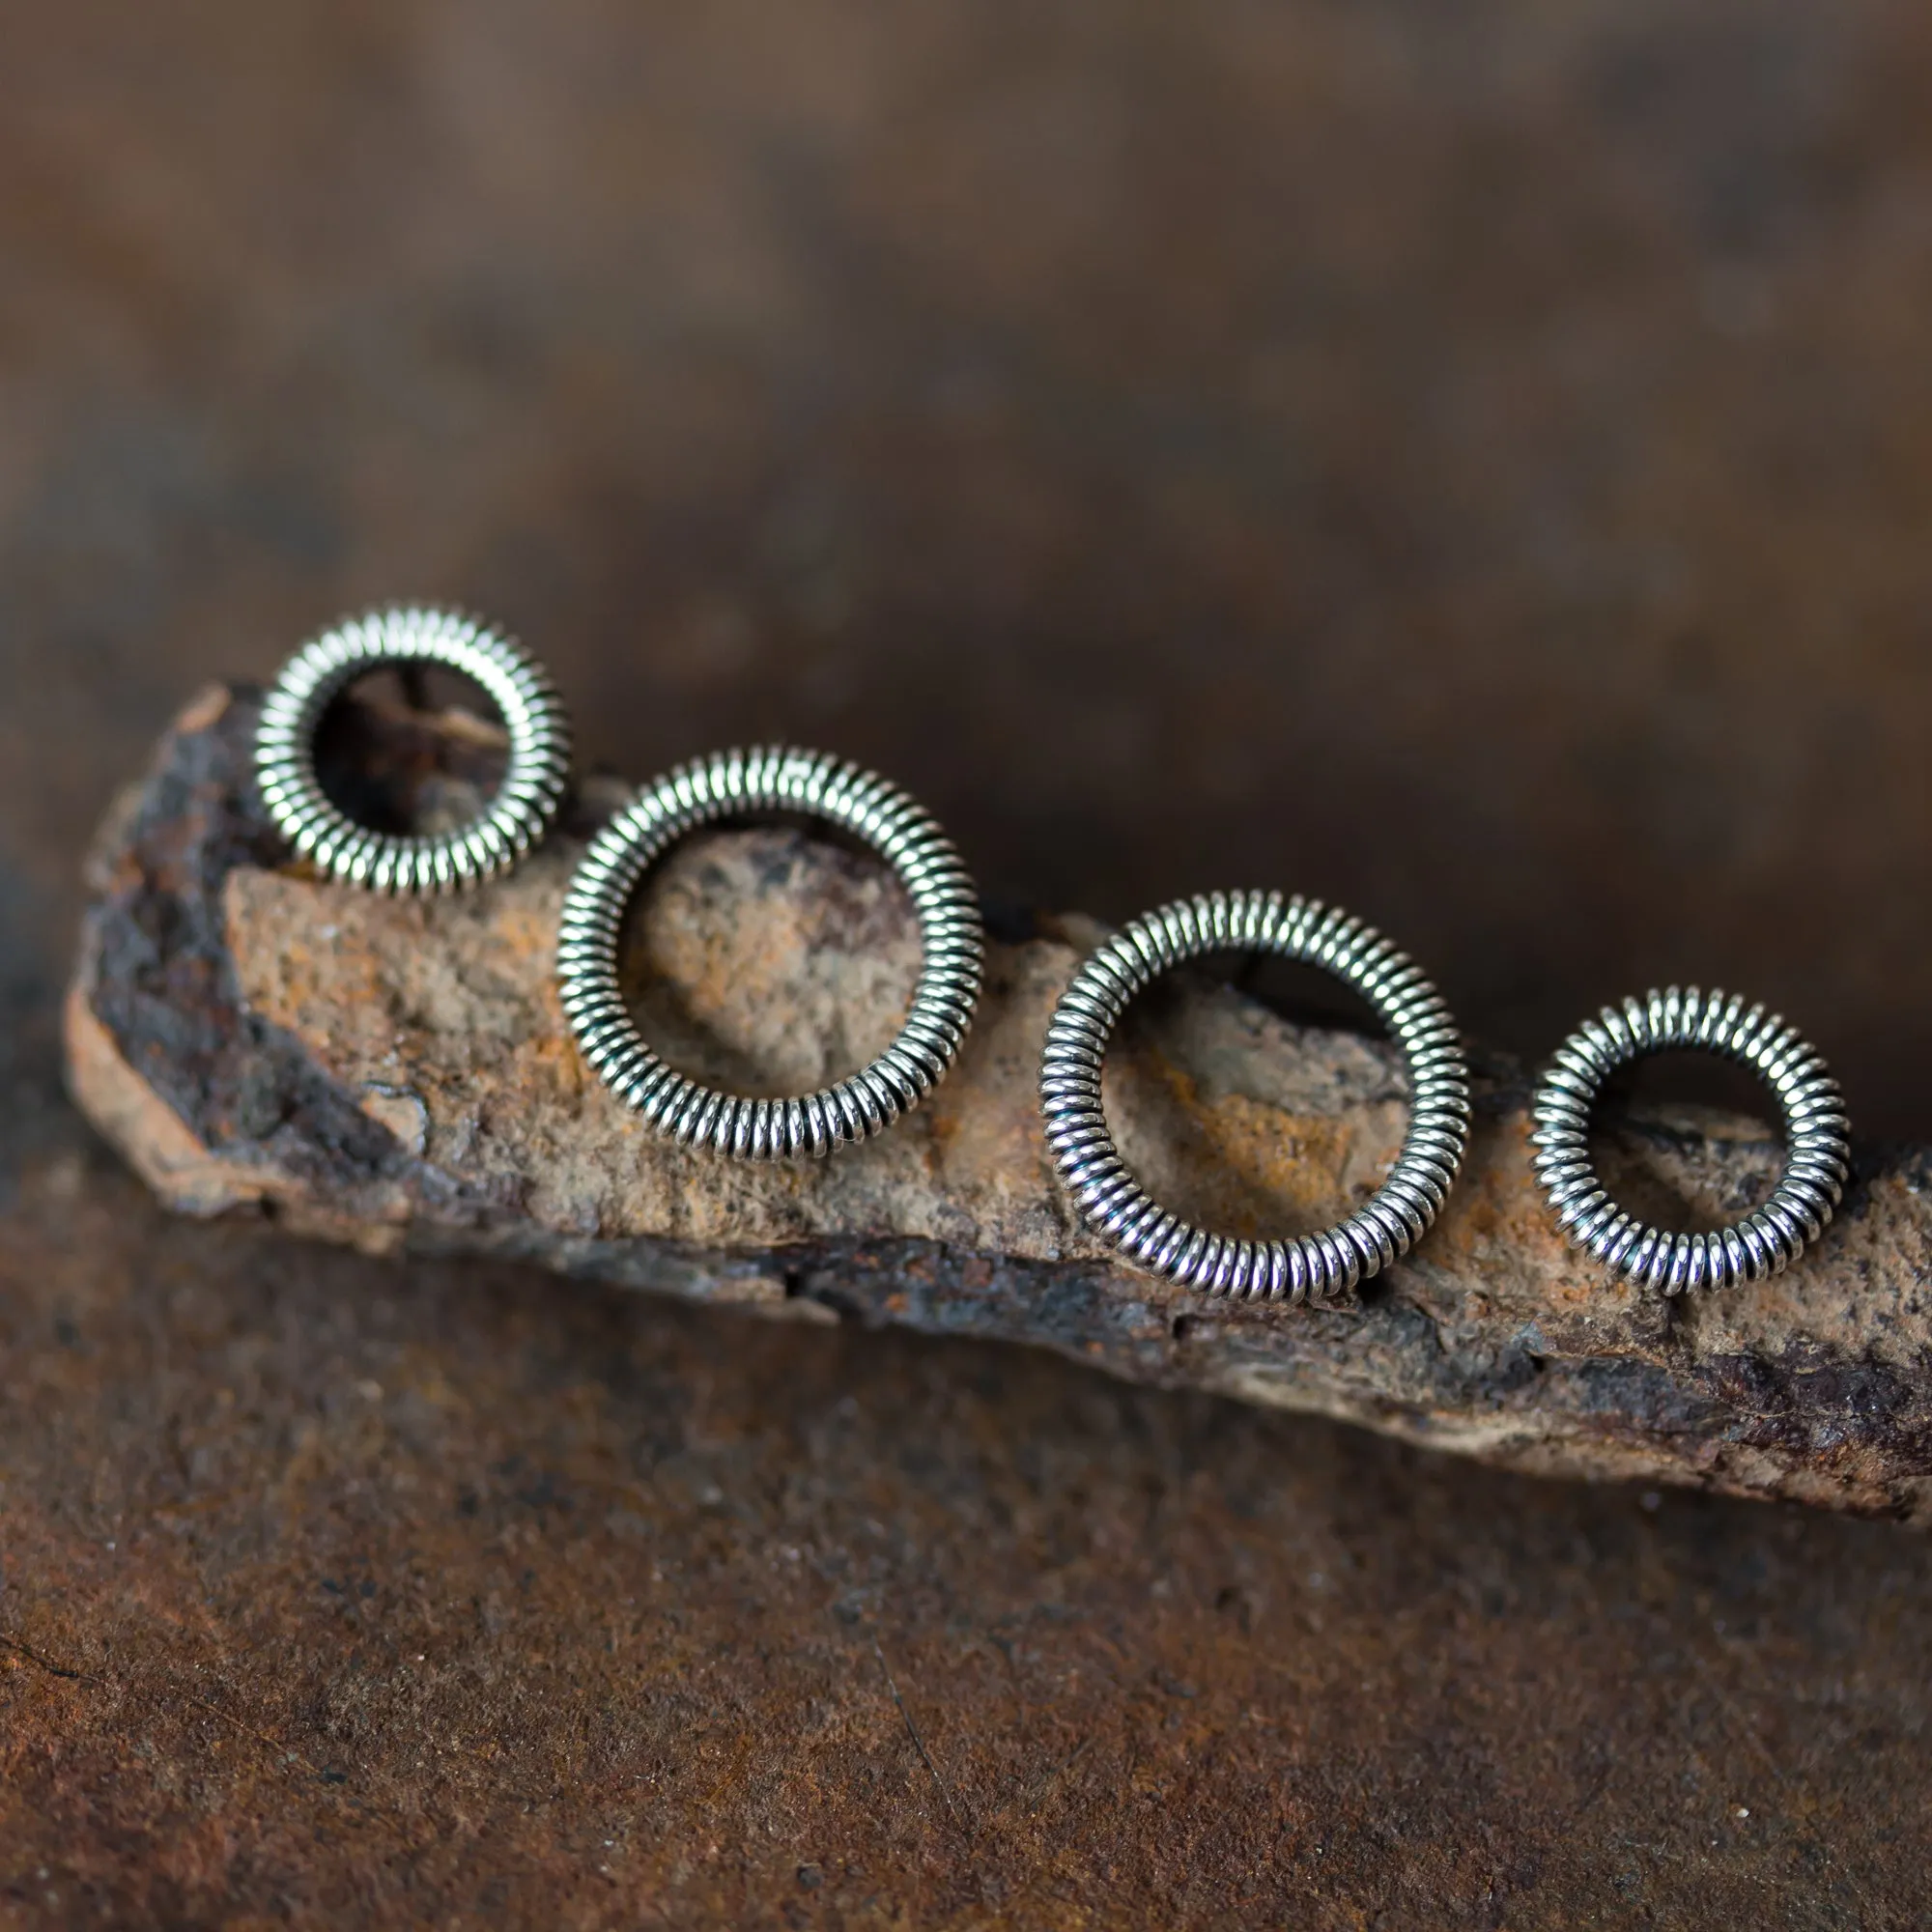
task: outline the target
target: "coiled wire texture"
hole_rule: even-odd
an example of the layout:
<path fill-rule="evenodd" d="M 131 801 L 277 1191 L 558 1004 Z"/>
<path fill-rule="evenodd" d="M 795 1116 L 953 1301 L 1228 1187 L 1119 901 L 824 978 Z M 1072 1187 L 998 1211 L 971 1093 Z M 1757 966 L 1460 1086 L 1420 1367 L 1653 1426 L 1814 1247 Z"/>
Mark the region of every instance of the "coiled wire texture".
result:
<path fill-rule="evenodd" d="M 1535 1103 L 1535 1171 L 1569 1239 L 1613 1272 L 1670 1297 L 1704 1287 L 1723 1287 L 1782 1272 L 1828 1226 L 1849 1176 L 1849 1123 L 1839 1088 L 1816 1049 L 1779 1016 L 1725 991 L 1667 988 L 1604 1010 L 1564 1043 L 1542 1081 Z M 1765 1081 L 1782 1110 L 1789 1149 L 1786 1170 L 1770 1199 L 1759 1209 L 1715 1233 L 1673 1235 L 1641 1222 L 1618 1207 L 1601 1183 L 1588 1151 L 1589 1120 L 1605 1081 L 1615 1069 L 1644 1055 L 1674 1049 L 1700 1049 L 1742 1064 Z"/>
<path fill-rule="evenodd" d="M 257 784 L 271 818 L 291 846 L 328 877 L 394 895 L 441 894 L 481 885 L 512 869 L 543 838 L 562 800 L 571 760 L 571 731 L 562 701 L 538 663 L 515 639 L 464 614 L 427 608 L 395 607 L 348 620 L 309 642 L 287 663 L 265 701 L 256 741 Z M 506 775 L 487 810 L 472 822 L 442 836 L 386 835 L 358 824 L 328 800 L 316 775 L 315 734 L 330 703 L 355 680 L 382 667 L 412 663 L 440 666 L 472 678 L 499 708 L 510 743 Z"/>
<path fill-rule="evenodd" d="M 971 1023 L 981 988 L 983 935 L 976 889 L 953 844 L 919 805 L 881 777 L 829 755 L 790 747 L 722 753 L 679 767 L 652 785 L 598 834 L 572 881 L 561 919 L 557 962 L 562 1004 L 580 1047 L 597 1074 L 661 1135 L 743 1160 L 815 1156 L 880 1132 L 917 1105 L 951 1068 Z M 892 866 L 915 902 L 924 946 L 922 973 L 905 1022 L 894 1042 L 868 1067 L 830 1088 L 795 1099 L 727 1095 L 671 1068 L 645 1042 L 624 1001 L 617 973 L 621 931 L 631 898 L 648 868 L 669 846 L 696 829 L 732 816 L 770 811 L 804 812 L 841 827 L 869 844 Z"/>
<path fill-rule="evenodd" d="M 1458 1031 L 1438 992 L 1416 965 L 1375 928 L 1338 909 L 1276 893 L 1211 894 L 1171 904 L 1134 921 L 1084 963 L 1060 1002 L 1047 1036 L 1040 1083 L 1047 1136 L 1061 1178 L 1089 1224 L 1143 1268 L 1196 1290 L 1238 1299 L 1321 1301 L 1342 1296 L 1407 1252 L 1431 1227 L 1461 1170 L 1469 1132 L 1468 1074 Z M 1340 1225 L 1304 1237 L 1258 1242 L 1214 1235 L 1163 1208 L 1148 1195 L 1123 1162 L 1103 1115 L 1102 1068 L 1111 1034 L 1128 1005 L 1151 980 L 1187 959 L 1221 950 L 1265 951 L 1322 967 L 1360 992 L 1383 1019 L 1405 1058 L 1411 1087 L 1412 1120 L 1401 1152 L 1378 1193 Z"/>

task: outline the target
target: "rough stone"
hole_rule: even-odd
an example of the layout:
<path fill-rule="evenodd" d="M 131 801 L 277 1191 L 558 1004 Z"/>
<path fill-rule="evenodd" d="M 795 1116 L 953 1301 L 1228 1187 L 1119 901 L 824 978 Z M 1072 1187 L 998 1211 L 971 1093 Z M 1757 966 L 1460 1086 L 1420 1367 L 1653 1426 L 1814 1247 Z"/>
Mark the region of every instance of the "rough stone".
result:
<path fill-rule="evenodd" d="M 1607 1282 L 1561 1243 L 1529 1176 L 1523 1070 L 1494 1056 L 1479 1058 L 1476 1136 L 1465 1178 L 1429 1242 L 1347 1310 L 1253 1309 L 1216 1302 L 1122 1269 L 1073 1218 L 1047 1163 L 1034 1091 L 1038 1045 L 1053 1003 L 1095 928 L 1076 917 L 1008 923 L 991 947 L 986 1002 L 955 1075 L 896 1132 L 821 1164 L 729 1165 L 658 1142 L 587 1073 L 562 1024 L 550 965 L 557 907 L 584 836 L 623 788 L 593 781 L 552 843 L 512 880 L 471 897 L 401 903 L 324 883 L 284 861 L 246 783 L 254 696 L 220 687 L 194 701 L 105 825 L 90 863 L 90 906 L 66 1016 L 70 1083 L 78 1102 L 169 1206 L 192 1215 L 245 1211 L 371 1251 L 511 1255 L 561 1271 L 813 1322 L 852 1321 L 1040 1345 L 1130 1379 L 1321 1413 L 1530 1473 L 1667 1482 L 1919 1521 L 1932 1514 L 1932 1319 L 1923 1302 L 1932 1244 L 1931 1154 L 1864 1149 L 1842 1217 L 1806 1261 L 1776 1282 L 1668 1304 Z M 646 1027 L 683 1065 L 744 1091 L 793 1091 L 856 1065 L 889 1036 L 919 962 L 910 906 L 876 863 L 793 826 L 746 826 L 689 840 L 654 876 L 632 923 L 625 969 Z M 1190 974 L 1142 1003 L 1109 1069 L 1110 1107 L 1126 1152 L 1160 1196 L 1240 1233 L 1319 1225 L 1372 1189 L 1403 1132 L 1402 1070 L 1386 1044 L 1328 1026 L 1299 1024 L 1232 987 Z M 1687 1107 L 1632 1109 L 1606 1131 L 1605 1159 L 1619 1186 L 1659 1211 L 1726 1217 L 1769 1186 L 1780 1155 L 1773 1130 L 1747 1118 Z M 374 707 L 356 713 L 339 757 L 367 782 L 461 800 L 492 748 L 473 724 Z"/>

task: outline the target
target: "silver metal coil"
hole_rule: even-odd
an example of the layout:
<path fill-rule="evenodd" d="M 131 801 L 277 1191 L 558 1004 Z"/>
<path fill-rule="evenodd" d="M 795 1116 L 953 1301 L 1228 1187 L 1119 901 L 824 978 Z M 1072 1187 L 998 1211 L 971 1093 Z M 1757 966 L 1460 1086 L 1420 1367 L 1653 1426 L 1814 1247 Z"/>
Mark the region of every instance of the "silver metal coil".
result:
<path fill-rule="evenodd" d="M 1210 894 L 1171 904 L 1134 921 L 1085 961 L 1059 1003 L 1047 1036 L 1040 1081 L 1047 1136 L 1059 1173 L 1085 1221 L 1135 1263 L 1152 1273 L 1204 1292 L 1237 1299 L 1324 1301 L 1344 1295 L 1407 1252 L 1429 1231 L 1455 1182 L 1466 1151 L 1470 1117 L 1467 1068 L 1457 1028 L 1436 989 L 1415 964 L 1376 929 L 1336 908 L 1276 893 Z M 1250 1241 L 1203 1231 L 1152 1201 L 1126 1167 L 1103 1116 L 1102 1068 L 1112 1032 L 1128 1005 L 1154 979 L 1190 958 L 1224 950 L 1264 951 L 1321 967 L 1362 994 L 1385 1022 L 1407 1065 L 1413 1117 L 1403 1149 L 1380 1189 L 1362 1208 L 1335 1227 L 1295 1239 Z"/>
<path fill-rule="evenodd" d="M 346 621 L 309 642 L 287 663 L 265 701 L 256 742 L 256 781 L 270 816 L 293 849 L 328 876 L 391 895 L 441 894 L 481 885 L 512 869 L 544 837 L 562 800 L 570 765 L 571 730 L 562 702 L 542 667 L 514 639 L 463 614 L 434 609 L 396 606 Z M 314 753 L 316 732 L 330 703 L 355 680 L 380 668 L 402 664 L 439 665 L 475 680 L 501 712 L 510 744 L 506 775 L 487 810 L 471 823 L 436 838 L 384 834 L 359 825 L 328 800 L 317 777 Z"/>
<path fill-rule="evenodd" d="M 1535 1170 L 1567 1237 L 1614 1273 L 1671 1297 L 1690 1290 L 1757 1280 L 1783 1271 L 1828 1226 L 1849 1177 L 1849 1124 L 1839 1089 L 1817 1051 L 1779 1016 L 1724 991 L 1670 988 L 1605 1009 L 1565 1042 L 1543 1079 L 1535 1103 Z M 1781 1108 L 1789 1148 L 1786 1169 L 1771 1198 L 1753 1213 L 1713 1234 L 1673 1235 L 1636 1220 L 1612 1201 L 1597 1176 L 1587 1147 L 1590 1118 L 1606 1079 L 1617 1068 L 1644 1055 L 1674 1049 L 1704 1050 L 1746 1065 L 1765 1082 Z"/>
<path fill-rule="evenodd" d="M 598 834 L 572 881 L 560 922 L 558 975 L 563 1008 L 584 1057 L 606 1084 L 663 1136 L 743 1160 L 816 1156 L 878 1133 L 911 1111 L 950 1070 L 972 1021 L 980 994 L 984 942 L 977 893 L 958 852 L 930 816 L 912 799 L 874 773 L 826 754 L 790 747 L 728 751 L 681 766 L 656 781 Z M 728 818 L 772 811 L 802 812 L 837 825 L 867 842 L 893 867 L 914 901 L 923 936 L 924 961 L 907 1016 L 896 1038 L 870 1066 L 828 1089 L 796 1098 L 734 1097 L 666 1065 L 645 1042 L 623 999 L 618 971 L 620 936 L 628 906 L 644 873 L 672 844 L 699 827 Z"/>

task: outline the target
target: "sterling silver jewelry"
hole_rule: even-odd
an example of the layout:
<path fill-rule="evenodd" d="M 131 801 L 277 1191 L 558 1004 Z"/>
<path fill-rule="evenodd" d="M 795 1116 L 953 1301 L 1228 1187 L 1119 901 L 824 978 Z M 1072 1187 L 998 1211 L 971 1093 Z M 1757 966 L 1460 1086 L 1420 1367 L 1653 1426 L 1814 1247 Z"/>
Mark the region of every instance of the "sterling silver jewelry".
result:
<path fill-rule="evenodd" d="M 1536 1173 L 1568 1238 L 1614 1273 L 1671 1297 L 1695 1289 L 1758 1280 L 1783 1271 L 1828 1226 L 1849 1177 L 1849 1123 L 1839 1088 L 1816 1050 L 1779 1016 L 1724 991 L 1670 988 L 1604 1010 L 1564 1043 L 1543 1080 L 1535 1102 Z M 1764 1207 L 1713 1234 L 1673 1235 L 1640 1222 L 1618 1207 L 1600 1182 L 1586 1146 L 1590 1117 L 1609 1073 L 1642 1056 L 1674 1049 L 1699 1049 L 1742 1064 L 1765 1081 L 1782 1110 L 1789 1151 L 1784 1176 Z"/>
<path fill-rule="evenodd" d="M 1191 1288 L 1237 1299 L 1318 1301 L 1341 1296 L 1406 1253 L 1432 1226 L 1461 1170 L 1469 1132 L 1468 1075 L 1457 1029 L 1436 990 L 1416 965 L 1374 928 L 1337 909 L 1277 893 L 1214 894 L 1174 903 L 1137 919 L 1085 961 L 1061 1000 L 1047 1035 L 1040 1082 L 1047 1135 L 1058 1171 L 1085 1221 L 1141 1267 Z M 1362 994 L 1385 1022 L 1406 1062 L 1411 1089 L 1412 1119 L 1405 1144 L 1382 1187 L 1364 1207 L 1336 1227 L 1298 1239 L 1252 1241 L 1209 1234 L 1157 1205 L 1129 1173 L 1103 1116 L 1101 1075 L 1110 1036 L 1128 1004 L 1153 980 L 1188 958 L 1222 950 L 1264 951 L 1322 967 Z"/>
<path fill-rule="evenodd" d="M 564 707 L 545 671 L 518 642 L 466 615 L 432 609 L 397 607 L 346 621 L 309 642 L 288 662 L 265 700 L 256 742 L 256 771 L 261 795 L 276 826 L 298 854 L 329 877 L 391 895 L 435 895 L 480 885 L 510 870 L 539 842 L 553 821 L 565 789 L 572 739 Z M 315 734 L 331 701 L 367 672 L 396 665 L 436 665 L 467 675 L 479 685 L 499 709 L 510 740 L 507 771 L 489 808 L 471 823 L 442 836 L 387 835 L 359 825 L 328 800 L 316 775 Z"/>
<path fill-rule="evenodd" d="M 950 1070 L 971 1023 L 981 988 L 983 935 L 976 890 L 955 848 L 922 807 L 881 777 L 826 754 L 789 747 L 722 753 L 679 767 L 653 783 L 596 837 L 572 881 L 562 914 L 557 970 L 563 1007 L 583 1055 L 605 1083 L 665 1137 L 744 1160 L 819 1156 L 880 1132 L 916 1106 Z M 670 846 L 697 828 L 730 817 L 769 811 L 805 812 L 842 828 L 873 847 L 895 870 L 914 901 L 923 937 L 923 969 L 898 1037 L 869 1066 L 835 1086 L 799 1098 L 734 1097 L 666 1065 L 644 1040 L 623 999 L 618 973 L 619 939 L 627 908 L 644 873 Z"/>

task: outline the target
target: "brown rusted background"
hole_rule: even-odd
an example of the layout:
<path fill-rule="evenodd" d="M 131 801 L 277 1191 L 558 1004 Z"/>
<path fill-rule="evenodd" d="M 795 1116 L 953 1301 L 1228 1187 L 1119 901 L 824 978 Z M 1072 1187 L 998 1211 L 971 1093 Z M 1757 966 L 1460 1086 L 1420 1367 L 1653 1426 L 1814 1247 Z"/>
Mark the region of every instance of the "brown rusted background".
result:
<path fill-rule="evenodd" d="M 245 1230 L 168 1225 L 86 1140 L 55 1093 L 52 1022 L 88 827 L 176 705 L 213 669 L 258 675 L 340 606 L 401 591 L 466 598 L 520 626 L 571 693 L 591 755 L 637 774 L 722 738 L 779 730 L 866 756 L 920 787 L 1002 895 L 1122 915 L 1173 891 L 1254 879 L 1336 895 L 1393 929 L 1434 968 L 1472 1029 L 1534 1054 L 1592 1002 L 1662 975 L 1735 980 L 1786 1006 L 1835 1058 L 1866 1130 L 1926 1138 L 1932 528 L 1932 36 L 1918 8 L 1766 0 L 1578 7 L 847 0 L 35 8 L 0 5 L 0 1909 L 24 1923 L 1912 1925 L 1922 1918 L 1931 1554 L 1893 1530 L 1482 1475 L 1337 1431 L 1107 1386 L 1046 1359 L 814 1329 L 773 1332 L 497 1270 L 380 1267 Z"/>

